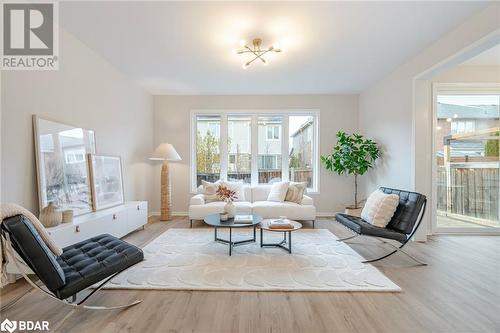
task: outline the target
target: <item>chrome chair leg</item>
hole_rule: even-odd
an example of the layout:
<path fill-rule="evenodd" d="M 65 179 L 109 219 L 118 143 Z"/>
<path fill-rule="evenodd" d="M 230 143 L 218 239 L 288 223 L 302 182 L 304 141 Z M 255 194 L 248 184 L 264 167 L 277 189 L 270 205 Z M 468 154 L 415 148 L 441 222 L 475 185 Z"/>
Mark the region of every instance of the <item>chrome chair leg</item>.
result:
<path fill-rule="evenodd" d="M 360 236 L 357 234 L 354 235 L 349 237 L 338 239 L 336 240 L 339 242 L 343 242 L 343 241 L 351 239 Z"/>
<path fill-rule="evenodd" d="M 376 238 L 380 241 L 385 244 L 387 244 L 394 248 L 395 249 L 391 252 L 381 257 L 369 260 L 363 261 L 363 263 L 369 263 L 384 259 L 393 254 L 397 252 L 400 252 L 404 254 L 416 262 L 421 266 L 425 266 L 428 264 L 420 260 L 409 254 L 401 248 L 405 245 L 407 244 L 405 243 L 398 247 L 391 243 L 380 239 L 379 237 L 374 237 Z"/>

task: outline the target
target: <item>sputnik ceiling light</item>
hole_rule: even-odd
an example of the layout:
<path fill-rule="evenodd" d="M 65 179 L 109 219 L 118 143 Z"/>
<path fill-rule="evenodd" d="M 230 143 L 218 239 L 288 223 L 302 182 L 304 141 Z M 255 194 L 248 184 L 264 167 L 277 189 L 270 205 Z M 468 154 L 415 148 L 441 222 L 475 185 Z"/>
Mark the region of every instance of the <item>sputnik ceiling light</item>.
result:
<path fill-rule="evenodd" d="M 252 63 L 258 59 L 265 65 L 269 63 L 263 56 L 270 52 L 274 52 L 279 53 L 283 50 L 273 45 L 266 48 L 262 48 L 262 39 L 258 38 L 254 38 L 252 42 L 253 47 L 249 47 L 244 40 L 240 40 L 240 46 L 243 48 L 235 51 L 238 54 L 251 54 L 252 59 L 244 63 L 242 67 L 245 69 L 249 67 Z"/>

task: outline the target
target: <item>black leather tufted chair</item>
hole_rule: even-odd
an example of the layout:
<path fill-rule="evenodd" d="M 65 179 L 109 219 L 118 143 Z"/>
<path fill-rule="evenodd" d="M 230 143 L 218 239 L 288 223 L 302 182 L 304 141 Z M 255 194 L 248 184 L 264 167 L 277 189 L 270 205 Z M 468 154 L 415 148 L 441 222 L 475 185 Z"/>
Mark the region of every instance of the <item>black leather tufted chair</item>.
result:
<path fill-rule="evenodd" d="M 64 248 L 61 256 L 55 256 L 49 249 L 36 230 L 24 215 L 18 215 L 3 220 L 1 226 L 1 233 L 6 243 L 7 251 L 23 276 L 33 287 L 41 290 L 51 297 L 72 306 L 75 310 L 79 307 L 90 309 L 115 309 L 129 307 L 141 303 L 140 299 L 130 304 L 110 307 L 82 305 L 86 300 L 117 274 L 144 259 L 142 250 L 124 241 L 107 234 L 97 236 Z M 42 288 L 28 277 L 22 267 L 24 264 L 16 258 L 14 251 L 21 257 L 26 265 L 33 271 L 48 290 Z M 101 283 L 94 287 L 92 291 L 81 300 L 77 302 L 77 294 L 82 291 L 96 284 Z"/>
<path fill-rule="evenodd" d="M 425 213 L 426 204 L 427 200 L 425 195 L 418 193 L 383 187 L 379 189 L 388 194 L 397 194 L 399 197 L 399 204 L 394 215 L 388 225 L 384 228 L 374 226 L 363 220 L 362 218 L 340 213 L 336 214 L 336 220 L 357 234 L 356 235 L 338 240 L 343 241 L 362 235 L 394 240 L 401 244 L 398 248 L 392 244 L 382 240 L 382 242 L 390 245 L 395 248 L 393 251 L 381 257 L 365 261 L 366 263 L 373 262 L 383 259 L 399 251 L 405 254 L 422 265 L 427 265 L 402 250 L 405 244 L 412 238 L 419 226 Z"/>

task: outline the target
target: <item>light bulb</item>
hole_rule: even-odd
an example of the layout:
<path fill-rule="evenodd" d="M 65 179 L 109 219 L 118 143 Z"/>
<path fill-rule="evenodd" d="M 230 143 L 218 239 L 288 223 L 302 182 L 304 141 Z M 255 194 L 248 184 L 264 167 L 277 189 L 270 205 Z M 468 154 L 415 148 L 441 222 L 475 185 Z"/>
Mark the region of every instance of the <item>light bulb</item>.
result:
<path fill-rule="evenodd" d="M 453 120 L 451 118 L 447 118 L 446 120 L 447 122 L 451 122 Z"/>
<path fill-rule="evenodd" d="M 458 114 L 454 114 L 453 118 L 458 118 Z"/>
<path fill-rule="evenodd" d="M 241 40 L 240 39 L 239 44 L 241 47 L 245 47 L 246 43 L 246 41 L 245 40 Z"/>
<path fill-rule="evenodd" d="M 242 65 L 243 70 L 244 69 L 247 69 L 249 67 L 249 63 L 246 63 Z"/>

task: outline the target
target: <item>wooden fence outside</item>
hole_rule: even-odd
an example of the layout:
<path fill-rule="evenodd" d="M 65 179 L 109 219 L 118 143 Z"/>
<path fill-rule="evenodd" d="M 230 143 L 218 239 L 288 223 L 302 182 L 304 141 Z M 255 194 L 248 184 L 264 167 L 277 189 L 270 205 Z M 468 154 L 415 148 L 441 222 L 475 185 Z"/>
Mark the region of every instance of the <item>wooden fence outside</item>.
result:
<path fill-rule="evenodd" d="M 449 213 L 456 214 L 493 221 L 499 221 L 499 169 L 492 167 L 467 167 L 462 164 L 459 167 L 451 166 L 451 205 Z M 437 177 L 437 209 L 446 213 L 447 206 L 446 168 L 439 165 Z"/>
<path fill-rule="evenodd" d="M 308 187 L 312 186 L 312 169 L 290 169 L 289 173 L 289 177 L 290 181 L 301 182 L 308 182 Z M 260 170 L 258 174 L 260 184 L 266 184 L 272 181 L 279 181 L 281 177 L 282 170 Z M 197 184 L 200 185 L 202 180 L 214 182 L 220 179 L 220 173 L 197 173 Z M 242 181 L 246 183 L 250 183 L 251 175 L 250 173 L 234 173 L 228 172 L 228 179 L 232 181 L 237 180 Z"/>

